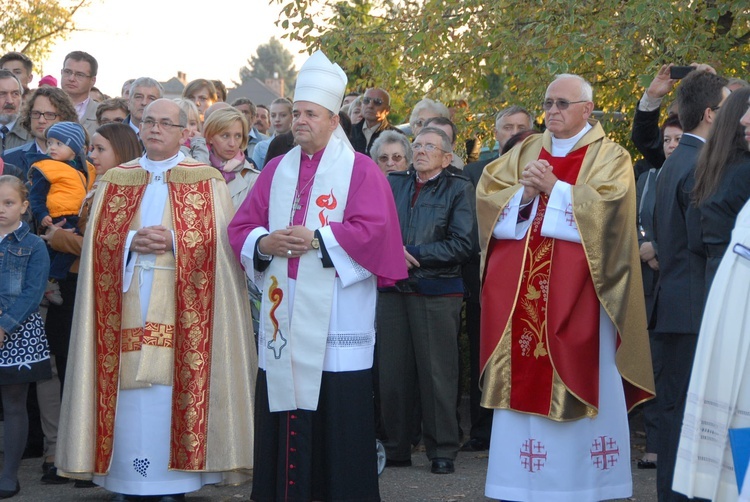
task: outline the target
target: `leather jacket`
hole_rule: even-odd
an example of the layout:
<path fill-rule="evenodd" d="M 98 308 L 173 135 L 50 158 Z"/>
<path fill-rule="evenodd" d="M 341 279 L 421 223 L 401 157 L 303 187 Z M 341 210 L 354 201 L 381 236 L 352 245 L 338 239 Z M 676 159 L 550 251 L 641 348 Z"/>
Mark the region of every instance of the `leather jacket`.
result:
<path fill-rule="evenodd" d="M 445 169 L 435 178 L 427 182 L 420 191 L 413 206 L 412 202 L 416 187 L 416 173 L 412 168 L 403 172 L 393 172 L 388 175 L 395 201 L 400 224 L 403 243 L 407 251 L 419 261 L 420 265 L 409 270 L 409 278 L 398 283 L 395 287 L 402 292 L 436 295 L 463 293 L 462 265 L 469 260 L 474 249 L 472 235 L 476 224 L 474 187 L 469 179 L 459 174 L 454 174 Z"/>

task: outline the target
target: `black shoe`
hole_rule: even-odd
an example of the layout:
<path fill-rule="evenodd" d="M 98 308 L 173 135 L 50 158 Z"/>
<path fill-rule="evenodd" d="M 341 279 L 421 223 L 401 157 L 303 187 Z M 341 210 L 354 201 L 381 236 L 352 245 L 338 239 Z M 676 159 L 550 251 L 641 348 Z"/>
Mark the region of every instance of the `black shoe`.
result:
<path fill-rule="evenodd" d="M 160 497 L 154 497 L 154 499 L 158 502 L 182 502 L 186 501 L 185 494 L 173 494 L 171 495 L 165 495 Z"/>
<path fill-rule="evenodd" d="M 69 480 L 68 478 L 62 477 L 57 474 L 57 469 L 54 465 L 50 465 L 47 469 L 44 474 L 41 478 L 41 482 L 47 484 L 66 484 Z"/>
<path fill-rule="evenodd" d="M 2 499 L 9 498 L 14 496 L 20 492 L 20 482 L 17 481 L 16 488 L 13 490 L 0 490 L 0 499 Z"/>
<path fill-rule="evenodd" d="M 122 494 L 118 493 L 114 493 L 109 500 L 111 502 L 131 502 L 151 500 L 151 497 L 147 496 L 131 495 Z"/>
<path fill-rule="evenodd" d="M 434 474 L 447 474 L 454 473 L 454 461 L 450 459 L 441 458 L 437 458 L 432 460 L 431 471 Z"/>
<path fill-rule="evenodd" d="M 75 480 L 74 487 L 77 488 L 90 488 L 98 486 L 92 481 L 90 480 Z"/>
<path fill-rule="evenodd" d="M 49 469 L 50 468 L 54 466 L 54 463 L 52 462 L 43 461 L 41 468 L 42 472 L 42 473 L 46 473 Z"/>
<path fill-rule="evenodd" d="M 386 467 L 411 467 L 412 463 L 411 459 L 405 460 L 395 460 L 387 459 L 386 462 Z"/>
<path fill-rule="evenodd" d="M 640 469 L 656 469 L 657 467 L 657 463 L 652 461 L 648 461 L 641 459 L 640 458 L 637 462 L 637 468 Z"/>
<path fill-rule="evenodd" d="M 489 448 L 489 442 L 478 438 L 470 438 L 460 449 L 460 451 L 467 452 L 472 452 L 487 451 Z"/>

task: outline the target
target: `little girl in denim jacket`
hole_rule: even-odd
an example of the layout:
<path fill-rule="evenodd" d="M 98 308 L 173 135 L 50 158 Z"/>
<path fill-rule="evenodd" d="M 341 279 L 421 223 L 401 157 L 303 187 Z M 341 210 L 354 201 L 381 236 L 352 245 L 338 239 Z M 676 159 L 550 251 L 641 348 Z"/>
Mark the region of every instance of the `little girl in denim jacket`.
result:
<path fill-rule="evenodd" d="M 28 434 L 28 418 L 26 410 L 27 391 L 30 382 L 52 378 L 49 351 L 42 318 L 39 312 L 39 305 L 45 290 L 49 268 L 49 256 L 44 243 L 39 237 L 31 233 L 28 224 L 22 220 L 22 216 L 28 210 L 27 189 L 19 179 L 10 175 L 1 175 L 0 180 L 0 389 L 4 412 L 4 461 L 0 477 L 0 498 L 7 498 L 16 494 L 20 489 L 17 475 Z"/>

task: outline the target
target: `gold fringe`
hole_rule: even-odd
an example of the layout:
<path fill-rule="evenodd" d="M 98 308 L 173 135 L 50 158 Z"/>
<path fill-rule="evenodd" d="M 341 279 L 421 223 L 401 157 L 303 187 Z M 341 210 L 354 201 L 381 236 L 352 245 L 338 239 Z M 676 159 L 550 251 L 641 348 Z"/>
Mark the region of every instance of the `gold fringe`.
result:
<path fill-rule="evenodd" d="M 218 169 L 203 164 L 197 163 L 190 166 L 185 166 L 181 163 L 169 172 L 169 181 L 173 183 L 183 183 L 191 184 L 210 179 L 224 180 Z"/>
<path fill-rule="evenodd" d="M 142 169 L 133 169 L 120 167 L 116 167 L 107 171 L 102 177 L 102 181 L 106 181 L 116 185 L 127 186 L 139 186 L 148 184 L 149 180 L 149 173 Z M 122 165 L 126 166 L 131 163 Z"/>

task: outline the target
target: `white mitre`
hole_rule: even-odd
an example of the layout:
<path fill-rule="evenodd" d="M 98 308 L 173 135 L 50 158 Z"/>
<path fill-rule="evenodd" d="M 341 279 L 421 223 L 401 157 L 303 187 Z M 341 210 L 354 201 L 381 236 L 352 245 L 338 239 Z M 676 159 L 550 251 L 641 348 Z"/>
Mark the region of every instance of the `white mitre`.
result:
<path fill-rule="evenodd" d="M 318 50 L 310 56 L 302 66 L 297 77 L 294 96 L 294 101 L 308 101 L 324 107 L 334 113 L 338 113 L 345 93 L 348 80 L 345 73 L 338 64 L 332 63 L 322 51 Z"/>

